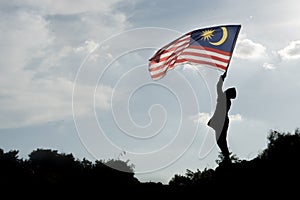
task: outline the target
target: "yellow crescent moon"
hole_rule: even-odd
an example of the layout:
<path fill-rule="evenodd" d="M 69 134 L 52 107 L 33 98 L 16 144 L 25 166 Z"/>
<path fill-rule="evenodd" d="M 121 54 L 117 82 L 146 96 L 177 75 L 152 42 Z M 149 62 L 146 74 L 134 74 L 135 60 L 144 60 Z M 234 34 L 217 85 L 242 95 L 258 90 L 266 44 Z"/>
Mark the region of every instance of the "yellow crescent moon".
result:
<path fill-rule="evenodd" d="M 227 38 L 228 34 L 226 27 L 221 27 L 221 28 L 223 32 L 222 38 L 218 41 L 216 42 L 208 42 L 213 45 L 218 46 L 224 43 Z"/>

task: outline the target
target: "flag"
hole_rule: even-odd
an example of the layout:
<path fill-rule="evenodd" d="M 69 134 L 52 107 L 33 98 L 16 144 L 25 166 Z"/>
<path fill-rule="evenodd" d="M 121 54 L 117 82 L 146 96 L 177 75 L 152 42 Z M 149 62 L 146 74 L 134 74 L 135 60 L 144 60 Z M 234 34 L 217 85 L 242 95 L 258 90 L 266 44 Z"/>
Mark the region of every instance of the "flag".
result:
<path fill-rule="evenodd" d="M 222 71 L 226 71 L 228 67 L 232 54 L 239 31 L 241 27 L 240 25 L 226 25 L 222 26 L 209 27 L 202 29 L 198 29 L 185 34 L 172 42 L 168 44 L 156 52 L 153 57 L 149 59 L 149 71 L 152 79 L 157 80 L 165 76 L 166 72 L 172 69 L 177 65 L 185 63 L 195 64 L 199 64 L 212 67 Z"/>

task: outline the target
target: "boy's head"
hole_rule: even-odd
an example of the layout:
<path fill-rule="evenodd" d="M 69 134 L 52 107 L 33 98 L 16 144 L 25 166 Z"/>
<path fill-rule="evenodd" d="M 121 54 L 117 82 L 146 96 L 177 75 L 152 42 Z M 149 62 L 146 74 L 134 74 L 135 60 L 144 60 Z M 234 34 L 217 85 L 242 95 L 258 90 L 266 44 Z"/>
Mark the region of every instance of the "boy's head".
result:
<path fill-rule="evenodd" d="M 225 93 L 227 97 L 227 98 L 231 99 L 235 99 L 237 94 L 236 90 L 233 86 L 232 88 L 228 88 L 225 92 Z"/>

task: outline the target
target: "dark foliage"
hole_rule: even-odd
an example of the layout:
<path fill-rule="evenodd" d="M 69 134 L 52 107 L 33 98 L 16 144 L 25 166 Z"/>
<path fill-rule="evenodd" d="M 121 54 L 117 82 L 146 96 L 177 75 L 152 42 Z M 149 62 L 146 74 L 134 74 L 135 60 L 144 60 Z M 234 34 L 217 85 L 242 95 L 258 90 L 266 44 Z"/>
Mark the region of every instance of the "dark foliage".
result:
<path fill-rule="evenodd" d="M 115 191 L 114 195 L 126 194 L 130 195 L 142 193 L 147 196 L 155 196 L 162 193 L 175 195 L 180 194 L 193 196 L 196 192 L 202 195 L 215 195 L 232 194 L 227 192 L 233 190 L 247 193 L 272 192 L 288 194 L 296 194 L 300 175 L 300 132 L 297 128 L 294 134 L 275 131 L 271 131 L 268 137 L 268 147 L 259 155 L 255 159 L 248 161 L 238 159 L 236 155 L 231 155 L 232 163 L 226 163 L 221 154 L 217 162 L 220 165 L 215 169 L 208 169 L 193 171 L 187 169 L 186 174 L 182 175 L 177 174 L 170 180 L 169 185 L 151 182 L 145 183 L 141 183 L 134 177 L 134 166 L 127 161 L 116 160 L 112 159 L 107 161 L 98 160 L 93 163 L 85 159 L 81 161 L 74 158 L 72 154 L 59 153 L 55 150 L 45 149 L 38 149 L 30 153 L 28 160 L 18 159 L 18 150 L 13 150 L 5 152 L 0 148 L 0 190 L 2 193 L 9 190 L 18 191 L 24 189 L 25 193 L 40 191 L 46 192 L 48 195 L 61 193 L 75 195 L 81 193 L 87 193 Z M 17 192 L 10 192 L 11 195 L 18 194 Z M 122 171 L 115 170 L 114 168 L 122 169 Z"/>
<path fill-rule="evenodd" d="M 204 191 L 209 191 L 213 193 L 217 190 L 217 194 L 222 194 L 222 192 L 226 192 L 225 194 L 229 194 L 227 192 L 234 189 L 235 190 L 251 193 L 265 193 L 275 191 L 273 194 L 285 193 L 285 195 L 296 194 L 297 189 L 300 176 L 300 133 L 299 129 L 296 129 L 294 134 L 275 131 L 271 131 L 268 137 L 268 147 L 259 155 L 254 159 L 249 161 L 237 159 L 236 155 L 231 155 L 232 163 L 225 163 L 221 154 L 216 162 L 220 165 L 215 170 L 211 169 L 204 169 L 202 172 L 198 170 L 195 172 L 188 170 L 185 175 L 175 175 L 168 184 L 171 186 L 184 186 L 193 187 L 198 186 L 197 189 Z"/>
<path fill-rule="evenodd" d="M 80 192 L 81 191 L 93 190 L 95 189 L 104 191 L 108 188 L 117 187 L 115 188 L 132 187 L 140 182 L 134 177 L 133 166 L 128 164 L 128 161 L 115 160 L 101 161 L 97 161 L 93 163 L 85 159 L 81 161 L 75 159 L 72 154 L 59 153 L 55 150 L 43 149 L 38 149 L 29 154 L 29 160 L 18 159 L 18 151 L 11 151 L 4 153 L 2 149 L 0 149 L 0 191 L 6 191 L 7 189 L 26 190 L 34 188 L 37 191 L 50 191 L 64 193 L 68 192 L 67 188 Z M 122 167 L 123 172 L 116 170 L 108 166 Z"/>

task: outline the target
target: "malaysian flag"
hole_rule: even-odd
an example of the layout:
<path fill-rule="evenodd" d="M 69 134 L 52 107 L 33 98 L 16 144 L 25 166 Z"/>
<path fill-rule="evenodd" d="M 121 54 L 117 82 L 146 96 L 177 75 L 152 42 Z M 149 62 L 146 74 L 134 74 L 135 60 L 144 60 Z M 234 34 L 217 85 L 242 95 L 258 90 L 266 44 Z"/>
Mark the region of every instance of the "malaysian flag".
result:
<path fill-rule="evenodd" d="M 149 71 L 152 79 L 157 80 L 163 77 L 166 73 L 168 71 L 172 69 L 177 65 L 184 63 L 197 64 L 208 66 L 218 69 L 222 71 L 226 71 L 230 61 L 237 37 L 239 33 L 241 26 L 239 25 L 226 25 L 224 26 L 218 26 L 195 30 L 185 34 L 162 48 L 156 52 L 154 56 L 149 60 Z"/>

